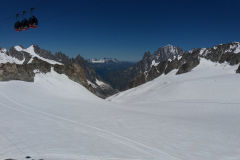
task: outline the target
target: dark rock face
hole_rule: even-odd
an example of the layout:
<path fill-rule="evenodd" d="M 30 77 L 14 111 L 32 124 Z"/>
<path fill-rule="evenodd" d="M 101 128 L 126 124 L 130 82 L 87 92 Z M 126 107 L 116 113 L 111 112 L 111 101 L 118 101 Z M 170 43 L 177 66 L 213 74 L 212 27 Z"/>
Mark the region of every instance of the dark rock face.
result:
<path fill-rule="evenodd" d="M 17 59 L 21 61 L 24 60 L 25 60 L 25 64 L 26 63 L 31 59 L 31 55 L 30 57 L 29 53 L 22 51 L 18 51 L 13 47 L 12 46 L 9 50 L 9 51 L 6 52 L 6 54 Z"/>
<path fill-rule="evenodd" d="M 159 48 L 158 50 L 154 52 L 153 56 L 156 62 L 159 62 L 168 61 L 168 59 L 175 59 L 174 57 L 183 55 L 185 53 L 181 48 L 171 45 L 167 45 L 167 46 Z"/>
<path fill-rule="evenodd" d="M 126 89 L 128 89 L 138 86 L 147 82 L 147 81 L 144 74 L 142 74 L 138 76 L 127 85 Z"/>
<path fill-rule="evenodd" d="M 25 66 L 21 66 L 16 64 L 5 63 L 7 64 L 0 64 L 0 81 L 18 80 L 19 80 L 31 82 L 33 82 L 34 78 L 34 74 L 35 75 L 31 70 L 26 70 L 26 68 Z"/>
<path fill-rule="evenodd" d="M 61 52 L 56 52 L 54 56 L 56 61 L 57 61 L 64 64 L 69 64 L 73 63 L 73 58 L 70 58 L 63 53 Z"/>
<path fill-rule="evenodd" d="M 74 63 L 75 63 L 81 66 L 82 67 L 87 79 L 91 81 L 91 82 L 95 82 L 97 77 L 97 79 L 101 79 L 92 68 L 90 68 L 86 60 L 79 55 L 74 59 Z"/>
<path fill-rule="evenodd" d="M 24 57 L 24 53 L 20 53 L 20 55 L 18 51 L 15 51 L 17 50 L 13 47 L 9 49 L 9 52 L 8 50 L 6 54 L 12 57 L 14 57 L 20 60 L 24 60 L 25 56 Z"/>
<path fill-rule="evenodd" d="M 190 71 L 200 63 L 200 59 L 198 54 L 197 52 L 193 52 L 193 53 L 183 55 L 182 60 L 180 63 L 180 66 L 177 67 L 179 68 L 177 73 L 175 74 L 180 74 L 189 72 Z"/>
<path fill-rule="evenodd" d="M 42 49 L 38 46 L 37 45 L 33 45 L 33 46 L 35 53 L 36 53 L 40 56 L 47 59 L 54 60 L 55 60 L 55 56 L 53 55 L 52 54 L 50 51 Z"/>
<path fill-rule="evenodd" d="M 236 73 L 240 73 L 240 64 L 238 68 L 236 71 Z"/>
<path fill-rule="evenodd" d="M 218 62 L 220 63 L 227 62 L 231 65 L 235 65 L 240 63 L 240 49 L 239 51 L 240 43 L 238 42 L 232 42 L 234 43 L 223 44 L 215 46 L 212 48 L 205 49 L 201 55 L 201 56 L 214 62 Z M 198 50 L 200 50 L 199 48 Z"/>
<path fill-rule="evenodd" d="M 160 48 L 152 54 L 149 51 L 145 53 L 141 61 L 140 61 L 131 67 L 125 70 L 118 73 L 118 80 L 122 83 L 120 87 L 117 89 L 122 90 L 123 90 L 134 87 L 137 85 L 139 85 L 155 78 L 162 74 L 164 72 L 168 73 L 169 72 L 173 69 L 177 68 L 178 65 L 176 59 L 180 56 L 181 56 L 185 53 L 181 48 L 170 45 L 168 45 Z"/>
<path fill-rule="evenodd" d="M 110 86 L 106 84 L 105 86 L 100 86 L 96 87 L 96 84 L 92 82 L 95 86 L 93 86 L 90 84 L 88 84 L 88 81 L 86 73 L 85 68 L 84 68 L 77 63 L 71 63 L 73 64 L 60 65 L 56 64 L 55 66 L 54 64 L 54 69 L 57 73 L 61 74 L 65 74 L 66 75 L 72 80 L 76 82 L 81 84 L 93 93 L 102 98 L 105 98 L 118 92 L 115 90 Z"/>
<path fill-rule="evenodd" d="M 0 64 L 0 81 L 19 80 L 30 82 L 33 82 L 35 74 L 34 71 L 37 70 L 40 72 L 45 73 L 50 72 L 51 68 L 51 65 L 48 63 L 38 59 L 39 58 L 34 58 L 32 62 L 33 63 L 27 64 L 18 65 L 20 64 L 12 64 L 8 63 L 4 64 Z"/>
<path fill-rule="evenodd" d="M 180 63 L 181 62 L 176 59 L 175 59 L 171 61 L 168 61 L 168 63 L 164 72 L 164 74 L 167 74 L 173 70 L 178 68 L 180 64 Z"/>
<path fill-rule="evenodd" d="M 187 53 L 189 54 L 184 54 L 180 59 L 176 58 L 172 60 L 160 62 L 157 66 L 152 66 L 150 70 L 147 72 L 136 77 L 128 84 L 127 89 L 135 87 L 144 83 L 152 80 L 158 77 L 163 74 L 167 74 L 173 70 L 176 69 L 178 69 L 177 74 L 180 74 L 185 73 L 190 71 L 199 64 L 200 61 L 197 53 L 193 54 Z"/>
<path fill-rule="evenodd" d="M 82 66 L 81 68 L 78 64 L 72 63 L 74 64 L 64 65 L 58 65 L 58 64 L 54 66 L 54 70 L 58 73 L 60 74 L 64 74 L 68 76 L 70 79 L 83 85 L 86 87 L 88 87 L 87 80 L 84 73 Z"/>

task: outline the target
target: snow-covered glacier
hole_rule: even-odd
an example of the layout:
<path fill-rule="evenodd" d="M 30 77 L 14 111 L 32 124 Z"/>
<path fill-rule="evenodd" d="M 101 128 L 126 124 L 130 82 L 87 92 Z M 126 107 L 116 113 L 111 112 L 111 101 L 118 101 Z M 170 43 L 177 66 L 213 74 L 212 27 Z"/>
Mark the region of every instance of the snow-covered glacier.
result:
<path fill-rule="evenodd" d="M 0 82 L 0 159 L 12 158 L 21 160 L 30 155 L 32 159 L 57 160 L 179 160 L 240 160 L 240 97 L 240 75 L 235 73 L 236 66 L 230 66 L 226 64 L 217 64 L 201 58 L 200 64 L 189 73 L 178 75 L 173 71 L 169 74 L 160 76 L 154 80 L 132 89 L 120 93 L 105 100 L 98 98 L 81 85 L 70 80 L 67 76 L 58 74 L 52 70 L 50 73 L 44 74 L 40 73 L 36 75 L 34 83 L 18 81 Z"/>

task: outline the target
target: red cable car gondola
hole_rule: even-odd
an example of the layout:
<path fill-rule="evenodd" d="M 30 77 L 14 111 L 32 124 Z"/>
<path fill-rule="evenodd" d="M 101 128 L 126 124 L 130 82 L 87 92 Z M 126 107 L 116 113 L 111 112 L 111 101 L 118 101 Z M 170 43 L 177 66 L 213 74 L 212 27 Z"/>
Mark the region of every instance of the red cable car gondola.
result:
<path fill-rule="evenodd" d="M 21 29 L 26 31 L 27 30 L 29 29 L 29 23 L 27 19 L 25 18 L 24 17 L 25 13 L 26 15 L 26 11 L 24 11 L 23 10 L 22 15 L 23 20 L 21 22 L 22 26 L 21 24 Z"/>
<path fill-rule="evenodd" d="M 19 20 L 19 15 L 19 14 L 16 15 L 16 19 L 17 21 L 14 25 L 15 30 L 18 32 L 20 32 L 24 30 L 25 31 L 29 29 L 30 28 L 37 28 L 38 26 L 38 20 L 35 16 L 34 17 L 32 13 L 34 9 L 35 8 L 31 8 L 30 11 L 30 18 L 28 19 L 24 18 L 24 17 L 26 13 L 26 11 L 23 11 L 20 15 L 21 15 L 21 19 L 23 20 Z"/>
<path fill-rule="evenodd" d="M 22 30 L 22 23 L 18 20 L 19 16 L 19 14 L 16 14 L 16 17 L 17 21 L 14 25 L 14 27 L 17 32 L 21 32 Z"/>
<path fill-rule="evenodd" d="M 38 19 L 34 16 L 33 16 L 29 18 L 29 26 L 32 28 L 37 28 L 38 24 Z"/>
<path fill-rule="evenodd" d="M 17 32 L 21 32 L 22 30 L 22 25 L 20 21 L 17 21 L 14 26 L 14 27 Z"/>
<path fill-rule="evenodd" d="M 30 11 L 31 18 L 30 16 L 29 21 L 29 26 L 32 28 L 37 28 L 38 24 L 38 20 L 34 15 L 33 17 L 33 12 L 35 8 L 31 8 Z"/>
<path fill-rule="evenodd" d="M 29 29 L 29 23 L 27 19 L 23 19 L 21 23 L 22 25 L 21 24 L 21 29 L 26 31 L 27 30 Z"/>

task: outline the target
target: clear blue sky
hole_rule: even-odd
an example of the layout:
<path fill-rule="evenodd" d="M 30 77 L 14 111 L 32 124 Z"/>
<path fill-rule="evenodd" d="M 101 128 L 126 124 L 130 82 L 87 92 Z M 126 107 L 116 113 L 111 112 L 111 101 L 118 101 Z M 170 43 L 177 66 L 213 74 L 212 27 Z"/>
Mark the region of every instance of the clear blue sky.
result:
<path fill-rule="evenodd" d="M 53 51 L 61 51 L 71 56 L 81 55 L 85 58 L 113 57 L 122 60 L 128 60 L 135 61 L 141 59 L 146 50 L 154 51 L 158 48 L 164 45 L 171 44 L 179 46 L 186 50 L 193 48 L 206 47 L 210 47 L 216 44 L 236 41 L 240 41 L 240 2 L 236 0 L 227 0 L 221 1 L 207 0 L 1 0 L 0 11 L 0 47 L 4 47 L 8 48 L 15 45 L 22 45 L 26 47 L 32 44 L 36 44 L 43 48 Z M 35 30 L 31 30 L 19 33 L 15 32 L 13 28 L 15 13 L 31 8 L 32 6 L 36 7 L 35 15 L 39 18 L 39 28 Z"/>

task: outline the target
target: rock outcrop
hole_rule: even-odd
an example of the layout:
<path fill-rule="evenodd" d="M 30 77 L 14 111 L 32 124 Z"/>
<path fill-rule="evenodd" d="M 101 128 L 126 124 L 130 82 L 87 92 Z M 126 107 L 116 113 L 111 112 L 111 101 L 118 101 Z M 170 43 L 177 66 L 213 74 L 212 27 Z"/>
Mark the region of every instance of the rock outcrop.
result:
<path fill-rule="evenodd" d="M 240 64 L 238 68 L 236 71 L 236 73 L 240 73 Z"/>

